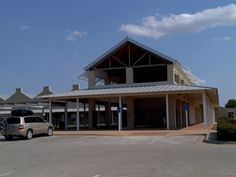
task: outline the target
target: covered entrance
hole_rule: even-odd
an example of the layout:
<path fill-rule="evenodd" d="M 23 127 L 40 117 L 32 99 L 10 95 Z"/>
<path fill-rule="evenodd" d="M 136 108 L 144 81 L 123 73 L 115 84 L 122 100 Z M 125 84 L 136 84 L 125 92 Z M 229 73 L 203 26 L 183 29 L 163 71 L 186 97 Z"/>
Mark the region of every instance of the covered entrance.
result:
<path fill-rule="evenodd" d="M 155 98 L 135 98 L 134 101 L 134 106 L 135 124 L 135 128 L 166 128 L 166 110 L 165 97 L 157 97 Z"/>
<path fill-rule="evenodd" d="M 51 107 L 53 102 L 63 101 L 64 103 L 73 102 L 75 106 L 73 117 L 75 123 L 75 127 L 77 130 L 84 129 L 116 129 L 120 130 L 125 129 L 147 128 L 164 129 L 178 129 L 188 127 L 188 126 L 203 122 L 206 128 L 214 124 L 215 107 L 214 102 L 217 103 L 216 97 L 214 96 L 216 93 L 214 89 L 203 87 L 176 85 L 156 85 L 152 86 L 148 85 L 149 86 L 116 87 L 112 88 L 80 90 L 73 90 L 64 94 L 52 95 L 42 97 L 49 100 L 49 107 Z M 65 109 L 65 129 L 69 128 L 68 126 L 68 110 Z M 49 120 L 53 121 L 53 116 L 50 110 L 49 113 Z M 185 110 L 186 104 L 188 108 Z"/>

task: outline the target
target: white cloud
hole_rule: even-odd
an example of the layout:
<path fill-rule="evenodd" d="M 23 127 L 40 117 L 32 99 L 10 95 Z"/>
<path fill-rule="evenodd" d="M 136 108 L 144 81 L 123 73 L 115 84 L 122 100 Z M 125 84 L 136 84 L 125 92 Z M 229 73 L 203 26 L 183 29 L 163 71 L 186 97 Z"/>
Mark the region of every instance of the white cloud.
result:
<path fill-rule="evenodd" d="M 123 24 L 120 28 L 120 30 L 128 33 L 132 35 L 143 36 L 157 39 L 163 36 L 175 33 L 186 33 L 197 32 L 205 30 L 209 28 L 214 28 L 220 26 L 231 26 L 236 25 L 236 4 L 231 4 L 221 7 L 213 8 L 204 10 L 193 14 L 189 14 L 185 13 L 177 15 L 171 15 L 162 17 L 150 16 L 144 17 L 140 25 L 130 24 Z"/>
<path fill-rule="evenodd" d="M 232 39 L 232 37 L 226 36 L 224 37 L 217 37 L 212 39 L 212 40 L 217 41 L 228 41 Z"/>
<path fill-rule="evenodd" d="M 68 34 L 65 39 L 65 40 L 70 41 L 77 41 L 79 37 L 80 38 L 81 38 L 85 36 L 87 34 L 85 32 L 75 31 L 77 30 L 70 32 L 68 32 Z"/>
<path fill-rule="evenodd" d="M 22 31 L 26 31 L 31 29 L 31 26 L 26 24 L 16 23 L 11 23 L 10 25 L 15 29 Z"/>
<path fill-rule="evenodd" d="M 30 26 L 28 25 L 22 24 L 18 24 L 18 29 L 21 30 L 29 30 L 30 28 Z"/>

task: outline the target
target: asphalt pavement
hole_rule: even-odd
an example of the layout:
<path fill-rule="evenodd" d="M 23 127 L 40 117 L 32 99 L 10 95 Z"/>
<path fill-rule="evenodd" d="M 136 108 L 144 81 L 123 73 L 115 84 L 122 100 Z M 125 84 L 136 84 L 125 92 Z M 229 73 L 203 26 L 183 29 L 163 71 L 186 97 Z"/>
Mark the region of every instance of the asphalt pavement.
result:
<path fill-rule="evenodd" d="M 204 136 L 197 136 L 191 135 L 189 136 L 63 136 L 41 137 L 36 137 L 31 140 L 24 140 L 16 139 L 12 141 L 6 141 L 0 137 L 0 177 L 236 177 L 236 171 L 235 165 L 236 159 L 236 145 L 232 144 L 219 144 L 203 143 Z"/>

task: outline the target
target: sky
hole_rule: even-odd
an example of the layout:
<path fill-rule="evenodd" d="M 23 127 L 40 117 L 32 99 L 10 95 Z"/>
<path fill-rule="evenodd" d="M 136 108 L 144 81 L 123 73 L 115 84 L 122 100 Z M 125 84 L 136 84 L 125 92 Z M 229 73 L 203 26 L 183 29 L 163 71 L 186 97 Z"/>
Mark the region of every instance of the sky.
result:
<path fill-rule="evenodd" d="M 49 85 L 54 94 L 71 90 L 73 84 L 81 84 L 82 89 L 87 87 L 86 82 L 79 79 L 84 67 L 121 41 L 127 36 L 159 52 L 176 59 L 191 72 L 198 76 L 200 85 L 218 88 L 220 101 L 220 105 L 224 106 L 228 99 L 236 97 L 236 0 L 195 0 L 191 1 L 181 0 L 115 0 L 111 1 L 107 0 L 39 0 L 0 0 L 0 97 L 6 98 L 15 92 L 15 88 L 23 88 L 24 92 L 34 96 L 40 92 L 43 86 Z"/>

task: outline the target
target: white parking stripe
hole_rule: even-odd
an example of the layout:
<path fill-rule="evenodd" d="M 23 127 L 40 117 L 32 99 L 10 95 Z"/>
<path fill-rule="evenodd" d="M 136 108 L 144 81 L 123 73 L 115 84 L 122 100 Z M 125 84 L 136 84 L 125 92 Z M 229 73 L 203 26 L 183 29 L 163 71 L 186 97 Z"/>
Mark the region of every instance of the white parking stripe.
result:
<path fill-rule="evenodd" d="M 0 177 L 6 176 L 12 174 L 12 172 L 8 172 L 8 173 L 1 174 Z"/>
<path fill-rule="evenodd" d="M 96 176 L 92 176 L 95 177 L 99 177 L 101 175 L 94 175 Z"/>
<path fill-rule="evenodd" d="M 149 144 L 152 144 L 164 138 L 164 136 L 162 137 L 155 138 L 151 141 L 147 143 Z"/>

